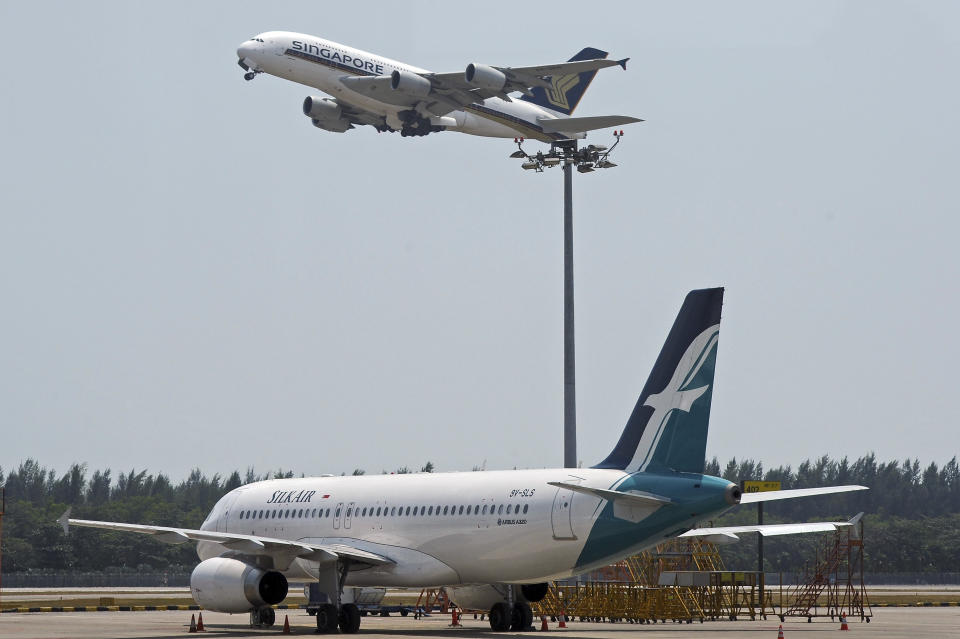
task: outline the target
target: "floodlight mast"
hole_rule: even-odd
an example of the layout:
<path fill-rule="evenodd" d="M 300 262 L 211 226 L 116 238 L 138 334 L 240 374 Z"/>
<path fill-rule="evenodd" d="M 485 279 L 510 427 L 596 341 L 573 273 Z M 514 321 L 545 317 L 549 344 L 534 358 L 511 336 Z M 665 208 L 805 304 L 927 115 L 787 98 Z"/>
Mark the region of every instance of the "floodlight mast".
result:
<path fill-rule="evenodd" d="M 574 468 L 578 466 L 576 448 L 576 409 L 575 376 L 573 238 L 572 170 L 575 165 L 579 173 L 587 173 L 599 168 L 611 168 L 618 166 L 609 160 L 609 155 L 619 143 L 623 135 L 623 130 L 613 132 L 616 140 L 611 147 L 591 144 L 580 150 L 576 139 L 554 141 L 548 153 L 538 152 L 534 155 L 527 154 L 522 148 L 523 138 L 514 139 L 519 149 L 511 154 L 510 158 L 525 158 L 521 168 L 541 173 L 546 168 L 562 164 L 564 177 L 564 468 Z"/>

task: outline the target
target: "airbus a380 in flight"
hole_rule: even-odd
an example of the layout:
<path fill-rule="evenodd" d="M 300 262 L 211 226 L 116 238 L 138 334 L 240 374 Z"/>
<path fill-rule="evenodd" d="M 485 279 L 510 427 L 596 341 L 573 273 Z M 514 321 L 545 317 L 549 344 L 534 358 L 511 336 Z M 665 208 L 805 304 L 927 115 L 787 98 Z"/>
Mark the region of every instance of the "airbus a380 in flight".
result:
<path fill-rule="evenodd" d="M 59 520 L 66 531 L 69 525 L 149 534 L 167 543 L 197 542 L 200 562 L 191 575 L 191 593 L 198 604 L 213 611 L 251 614 L 251 624 L 272 625 L 275 605 L 286 597 L 289 582 L 316 582 L 327 598 L 315 617 L 319 632 L 357 632 L 361 616 L 343 586 L 446 587 L 453 601 L 464 608 L 488 610 L 492 630 L 525 629 L 531 625 L 530 603 L 544 598 L 550 580 L 573 576 L 610 564 L 673 537 L 698 536 L 720 541 L 736 540 L 736 534 L 753 531 L 773 535 L 833 530 L 857 521 L 702 528 L 698 522 L 708 521 L 739 504 L 865 489 L 856 485 L 742 494 L 736 484 L 703 473 L 719 333 L 723 288 L 689 292 L 617 444 L 606 458 L 592 467 L 400 475 L 320 477 L 263 481 L 236 488 L 216 503 L 199 530 L 72 519 L 67 511 Z"/>
<path fill-rule="evenodd" d="M 548 142 L 585 137 L 587 131 L 639 122 L 638 118 L 623 116 L 570 117 L 599 69 L 620 65 L 625 70 L 627 60 L 606 60 L 607 52 L 586 47 L 566 63 L 521 67 L 498 67 L 470 62 L 462 72 L 435 73 L 324 39 L 299 33 L 272 31 L 261 34 L 241 44 L 236 53 L 249 81 L 263 72 L 317 89 L 333 97 L 307 96 L 302 110 L 318 128 L 341 133 L 360 125 L 371 125 L 379 131 L 399 131 L 404 136 L 421 136 L 447 129 L 480 136 L 513 138 L 522 137 Z M 521 94 L 516 100 L 510 94 Z"/>

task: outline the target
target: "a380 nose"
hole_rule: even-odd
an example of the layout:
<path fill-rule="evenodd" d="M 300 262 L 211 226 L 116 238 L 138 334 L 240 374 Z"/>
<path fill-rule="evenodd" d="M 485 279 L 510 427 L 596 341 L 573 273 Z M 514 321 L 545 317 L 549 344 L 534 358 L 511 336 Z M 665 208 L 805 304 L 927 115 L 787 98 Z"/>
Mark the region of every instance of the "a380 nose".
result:
<path fill-rule="evenodd" d="M 248 41 L 240 45 L 237 50 L 237 56 L 241 63 L 246 59 L 250 57 L 253 52 L 254 48 L 252 42 Z"/>
<path fill-rule="evenodd" d="M 238 60 L 238 65 L 248 72 L 243 76 L 248 81 L 253 79 L 257 75 L 257 70 L 251 66 L 254 61 L 253 56 L 257 49 L 255 41 L 251 40 L 240 45 L 237 50 Z"/>

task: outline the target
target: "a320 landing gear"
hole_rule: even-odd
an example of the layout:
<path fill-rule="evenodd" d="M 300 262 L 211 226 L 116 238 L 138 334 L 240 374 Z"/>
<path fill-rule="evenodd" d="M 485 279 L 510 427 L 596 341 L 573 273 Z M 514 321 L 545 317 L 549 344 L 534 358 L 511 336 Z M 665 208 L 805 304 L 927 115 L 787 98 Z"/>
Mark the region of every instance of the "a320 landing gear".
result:
<path fill-rule="evenodd" d="M 532 624 L 533 616 L 531 608 L 526 602 L 519 602 L 514 604 L 511 619 L 511 625 L 510 629 L 514 631 L 524 631 L 531 628 Z"/>
<path fill-rule="evenodd" d="M 334 604 L 321 604 L 316 613 L 317 632 L 327 634 L 339 631 L 344 634 L 354 634 L 358 632 L 361 620 L 361 614 L 357 605 L 350 603 L 342 604 L 339 614 Z"/>
<path fill-rule="evenodd" d="M 270 627 L 274 625 L 276 616 L 273 608 L 269 606 L 264 606 L 254 611 L 251 611 L 251 626 Z"/>
<path fill-rule="evenodd" d="M 341 559 L 334 564 L 321 565 L 318 577 L 318 584 L 310 586 L 310 596 L 311 602 L 325 599 L 325 603 L 319 604 L 316 608 L 316 618 L 317 632 L 325 634 L 340 632 L 344 634 L 354 634 L 358 632 L 361 620 L 361 613 L 359 608 L 355 603 L 342 603 L 344 586 L 350 565 L 350 561 Z"/>
<path fill-rule="evenodd" d="M 354 634 L 358 632 L 360 626 L 361 616 L 359 608 L 354 603 L 342 604 L 338 624 L 341 632 L 345 634 Z"/>
<path fill-rule="evenodd" d="M 533 616 L 530 606 L 525 602 L 517 602 L 511 607 L 507 602 L 499 602 L 493 605 L 489 613 L 489 621 L 492 630 L 499 632 L 511 630 L 514 631 L 524 631 L 531 628 Z"/>
<path fill-rule="evenodd" d="M 321 604 L 317 610 L 316 617 L 317 631 L 321 633 L 331 633 L 337 630 L 339 622 L 339 617 L 337 607 L 333 604 Z"/>

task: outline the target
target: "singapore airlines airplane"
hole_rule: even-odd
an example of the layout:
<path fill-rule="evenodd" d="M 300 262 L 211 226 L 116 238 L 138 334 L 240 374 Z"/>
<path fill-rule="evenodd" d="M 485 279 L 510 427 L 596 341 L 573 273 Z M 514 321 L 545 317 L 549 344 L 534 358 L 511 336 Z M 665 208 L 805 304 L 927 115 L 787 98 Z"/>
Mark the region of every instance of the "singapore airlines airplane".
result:
<path fill-rule="evenodd" d="M 599 69 L 618 65 L 625 69 L 627 60 L 606 60 L 607 52 L 587 47 L 565 63 L 523 67 L 499 67 L 470 63 L 463 72 L 435 73 L 320 38 L 298 33 L 275 31 L 263 33 L 241 44 L 236 53 L 249 81 L 262 72 L 315 88 L 333 97 L 307 96 L 302 110 L 318 128 L 341 133 L 358 125 L 369 125 L 381 132 L 400 131 L 402 136 L 422 136 L 445 130 L 490 137 L 525 137 L 546 142 L 584 138 L 587 131 L 642 121 L 630 116 L 570 117 Z M 508 94 L 522 93 L 518 101 Z"/>
<path fill-rule="evenodd" d="M 754 531 L 770 535 L 834 530 L 857 521 L 702 528 L 697 525 L 739 504 L 865 489 L 856 485 L 742 494 L 735 483 L 703 474 L 723 292 L 723 288 L 691 291 L 687 296 L 617 445 L 605 459 L 589 468 L 299 478 L 257 482 L 232 490 L 217 503 L 199 530 L 70 519 L 68 510 L 59 520 L 65 531 L 70 525 L 149 534 L 166 543 L 198 542 L 199 563 L 191 577 L 192 596 L 204 609 L 232 613 L 251 613 L 251 624 L 270 626 L 274 621 L 273 605 L 285 599 L 289 582 L 316 582 L 326 598 L 315 619 L 320 632 L 357 632 L 361 617 L 345 586 L 446 587 L 453 601 L 465 608 L 487 610 L 493 631 L 528 629 L 532 619 L 530 605 L 546 596 L 548 580 L 565 578 L 608 565 L 672 537 L 698 536 L 720 541 L 735 540 L 738 533 Z"/>

